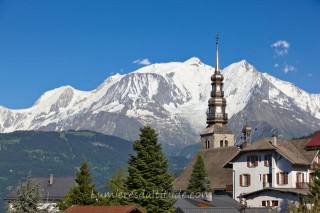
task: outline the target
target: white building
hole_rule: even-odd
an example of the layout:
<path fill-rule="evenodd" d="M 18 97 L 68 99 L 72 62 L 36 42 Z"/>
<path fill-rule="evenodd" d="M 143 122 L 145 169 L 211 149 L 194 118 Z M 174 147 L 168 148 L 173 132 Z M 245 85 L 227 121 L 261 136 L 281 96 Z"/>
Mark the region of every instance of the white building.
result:
<path fill-rule="evenodd" d="M 282 210 L 287 208 L 289 203 L 299 201 L 300 197 L 306 195 L 308 191 L 308 184 L 312 179 L 312 174 L 314 171 L 314 165 L 319 163 L 318 156 L 319 150 L 308 151 L 304 148 L 309 139 L 292 140 L 290 141 L 280 140 L 274 137 L 268 139 L 266 138 L 261 139 L 250 145 L 249 143 L 225 165 L 224 168 L 232 168 L 233 172 L 233 198 L 250 207 L 273 206 Z"/>

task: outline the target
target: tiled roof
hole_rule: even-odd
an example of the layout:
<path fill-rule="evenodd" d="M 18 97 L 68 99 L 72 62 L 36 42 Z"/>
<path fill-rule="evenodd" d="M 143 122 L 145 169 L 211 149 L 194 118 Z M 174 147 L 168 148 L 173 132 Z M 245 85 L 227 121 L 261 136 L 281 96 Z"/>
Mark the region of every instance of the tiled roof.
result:
<path fill-rule="evenodd" d="M 137 207 L 135 206 L 83 206 L 75 205 L 68 208 L 68 209 L 63 212 L 65 213 L 143 213 L 143 211 Z"/>
<path fill-rule="evenodd" d="M 222 166 L 227 163 L 235 154 L 239 152 L 238 147 L 234 146 L 230 147 L 224 147 L 206 150 L 199 151 L 199 153 L 202 153 L 204 161 L 208 174 L 211 185 L 210 186 L 211 189 L 224 189 L 228 184 L 232 184 L 232 170 L 226 169 Z M 189 163 L 182 173 L 173 183 L 173 187 L 175 191 L 181 190 L 185 190 L 187 188 L 190 177 L 192 172 L 193 166 L 195 162 L 197 157 L 195 156 Z"/>
<path fill-rule="evenodd" d="M 311 147 L 320 147 L 320 132 L 318 132 L 306 145 L 306 147 L 310 148 Z"/>
<path fill-rule="evenodd" d="M 178 207 L 174 212 L 175 213 L 209 213 L 237 213 L 241 212 L 237 209 L 232 207 L 218 207 L 220 208 L 212 207 L 207 207 L 203 208 L 199 207 L 188 207 L 183 208 Z"/>
<path fill-rule="evenodd" d="M 65 196 L 70 189 L 71 187 L 75 186 L 75 181 L 73 177 L 67 178 L 58 178 L 54 177 L 53 182 L 54 183 L 50 186 L 48 183 L 48 179 L 50 178 L 32 178 L 32 180 L 36 181 L 39 185 L 39 186 L 43 193 L 43 200 L 55 201 L 60 200 L 65 197 Z M 5 199 L 6 200 L 13 200 L 17 199 L 17 187 L 15 187 L 12 191 L 11 190 Z"/>
<path fill-rule="evenodd" d="M 304 189 L 288 188 L 265 188 L 260 190 L 249 192 L 251 193 L 247 193 L 242 195 L 241 196 L 245 198 L 251 195 L 253 195 L 261 193 L 267 191 L 277 191 L 283 193 L 291 193 L 299 195 L 307 195 L 308 191 L 308 189 Z"/>
<path fill-rule="evenodd" d="M 298 165 L 310 165 L 312 162 L 317 153 L 317 151 L 308 151 L 304 149 L 305 144 L 308 142 L 308 139 L 297 139 L 288 141 L 280 139 L 277 139 L 276 145 L 272 143 L 272 138 L 268 139 L 269 138 L 264 138 L 255 142 L 249 146 L 243 149 L 233 157 L 229 162 L 233 162 L 244 153 L 249 152 L 268 150 L 273 150 L 275 151 L 284 157 L 288 160 L 293 164 Z M 224 166 L 227 167 L 227 164 Z"/>

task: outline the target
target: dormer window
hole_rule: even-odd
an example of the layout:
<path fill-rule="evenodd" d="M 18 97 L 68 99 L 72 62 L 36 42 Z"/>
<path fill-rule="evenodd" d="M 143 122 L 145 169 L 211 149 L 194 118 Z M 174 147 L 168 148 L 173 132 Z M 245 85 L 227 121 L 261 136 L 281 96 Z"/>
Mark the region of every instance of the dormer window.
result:
<path fill-rule="evenodd" d="M 250 156 L 247 156 L 247 167 L 257 167 L 258 165 L 258 156 L 254 155 Z"/>

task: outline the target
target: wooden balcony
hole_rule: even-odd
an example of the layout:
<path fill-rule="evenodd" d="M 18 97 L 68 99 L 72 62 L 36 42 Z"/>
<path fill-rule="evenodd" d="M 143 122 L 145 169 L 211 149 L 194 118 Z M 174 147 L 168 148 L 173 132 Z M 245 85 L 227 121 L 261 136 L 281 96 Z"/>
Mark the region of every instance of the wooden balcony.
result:
<path fill-rule="evenodd" d="M 296 188 L 299 189 L 308 189 L 309 187 L 309 183 L 307 182 L 296 182 Z"/>

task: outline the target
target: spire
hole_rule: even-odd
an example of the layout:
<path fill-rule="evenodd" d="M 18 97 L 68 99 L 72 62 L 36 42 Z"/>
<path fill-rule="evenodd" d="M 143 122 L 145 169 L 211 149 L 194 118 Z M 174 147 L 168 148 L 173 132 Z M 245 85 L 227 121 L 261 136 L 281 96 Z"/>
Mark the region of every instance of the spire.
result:
<path fill-rule="evenodd" d="M 219 37 L 219 33 L 216 33 L 216 60 L 215 73 L 219 73 L 219 60 L 218 51 Z"/>

